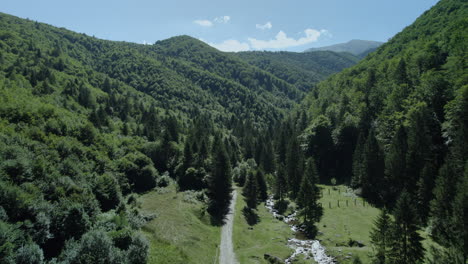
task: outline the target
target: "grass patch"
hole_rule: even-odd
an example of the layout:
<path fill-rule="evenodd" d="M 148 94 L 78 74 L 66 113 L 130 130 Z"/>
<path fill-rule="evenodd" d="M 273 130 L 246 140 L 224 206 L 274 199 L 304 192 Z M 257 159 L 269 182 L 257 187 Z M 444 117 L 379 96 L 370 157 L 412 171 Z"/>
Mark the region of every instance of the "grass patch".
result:
<path fill-rule="evenodd" d="M 379 209 L 373 207 L 350 191 L 348 192 L 346 186 L 336 186 L 336 187 L 320 185 L 322 192 L 322 197 L 320 200 L 324 209 L 324 214 L 319 224 L 317 225 L 320 232 L 318 238 L 327 249 L 327 253 L 336 258 L 339 263 L 350 263 L 355 255 L 358 255 L 364 263 L 370 263 L 370 259 L 372 251 L 369 234 L 373 226 L 374 221 L 377 217 L 380 211 Z M 353 246 L 349 246 L 350 241 L 356 241 L 365 245 L 363 247 Z"/>
<path fill-rule="evenodd" d="M 171 264 L 180 263 L 216 263 L 218 256 L 218 247 L 220 239 L 220 227 L 211 226 L 209 219 L 209 215 L 203 213 L 203 203 L 194 199 L 190 192 L 181 192 L 177 193 L 174 184 L 160 191 L 153 191 L 141 196 L 139 200 L 141 202 L 143 212 L 148 213 L 154 213 L 158 216 L 142 228 L 150 241 L 150 259 L 148 263 L 152 264 L 167 263 Z"/>
<path fill-rule="evenodd" d="M 269 254 L 284 259 L 288 257 L 292 254 L 292 250 L 287 245 L 287 239 L 293 237 L 293 233 L 288 225 L 274 218 L 265 207 L 263 203 L 258 206 L 258 210 L 257 212 L 260 219 L 260 222 L 253 226 L 249 226 L 242 213 L 242 209 L 246 205 L 242 195 L 242 188 L 237 188 L 238 195 L 235 210 L 233 233 L 233 241 L 234 249 L 238 262 L 243 264 L 256 263 L 269 263 L 264 258 L 264 254 Z"/>
<path fill-rule="evenodd" d="M 323 194 L 320 200 L 324 209 L 324 214 L 318 226 L 320 233 L 318 238 L 327 250 L 327 254 L 334 256 L 339 263 L 351 263 L 355 255 L 359 256 L 363 263 L 370 263 L 373 255 L 374 254 L 370 240 L 370 233 L 374 225 L 374 222 L 381 210 L 371 206 L 361 198 L 354 195 L 347 187 L 342 185 L 334 187 L 332 186 L 320 185 Z M 424 239 L 423 244 L 426 249 L 426 256 L 428 256 L 430 246 L 435 244 L 424 231 L 420 231 Z M 364 247 L 353 246 L 349 246 L 349 243 L 354 241 L 362 243 Z M 338 208 L 338 199 L 340 203 Z M 345 202 L 348 201 L 348 206 Z"/>

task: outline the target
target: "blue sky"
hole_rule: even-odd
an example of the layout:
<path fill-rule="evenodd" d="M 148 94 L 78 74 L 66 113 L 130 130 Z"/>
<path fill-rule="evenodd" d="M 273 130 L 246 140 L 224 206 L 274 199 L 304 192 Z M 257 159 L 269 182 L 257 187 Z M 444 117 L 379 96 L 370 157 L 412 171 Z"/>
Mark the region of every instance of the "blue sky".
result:
<path fill-rule="evenodd" d="M 0 11 L 21 17 L 39 21 L 105 39 L 127 41 L 141 43 L 150 43 L 178 35 L 189 35 L 202 40 L 222 50 L 230 51 L 251 50 L 278 50 L 301 51 L 311 47 L 317 47 L 344 42 L 355 39 L 386 41 L 411 23 L 426 10 L 438 2 L 437 0 L 274 0 L 239 0 L 233 1 L 197 0 L 193 1 L 167 0 L 161 1 L 153 0 L 7 0 L 0 5 Z"/>

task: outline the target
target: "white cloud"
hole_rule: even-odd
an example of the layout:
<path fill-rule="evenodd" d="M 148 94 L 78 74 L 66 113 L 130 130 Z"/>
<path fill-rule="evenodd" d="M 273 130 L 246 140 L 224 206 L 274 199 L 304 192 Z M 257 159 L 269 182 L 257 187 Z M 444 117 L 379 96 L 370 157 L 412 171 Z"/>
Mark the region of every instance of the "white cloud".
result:
<path fill-rule="evenodd" d="M 211 27 L 215 24 L 213 23 L 224 24 L 225 24 L 229 22 L 231 18 L 230 16 L 219 16 L 221 17 L 217 17 L 212 20 L 206 20 L 208 19 L 200 20 L 196 20 L 192 22 L 196 24 L 197 24 L 204 27 Z"/>
<path fill-rule="evenodd" d="M 262 50 L 267 49 L 279 49 L 292 47 L 304 45 L 312 42 L 316 42 L 321 35 L 329 32 L 325 30 L 306 29 L 304 30 L 305 36 L 298 39 L 287 37 L 286 33 L 282 31 L 279 32 L 274 39 L 266 40 L 260 40 L 253 38 L 248 38 L 249 43 L 250 41 L 250 46 L 254 49 Z"/>
<path fill-rule="evenodd" d="M 226 40 L 218 44 L 212 43 L 207 42 L 209 45 L 219 50 L 227 52 L 233 52 L 246 51 L 250 50 L 250 47 L 248 43 L 244 42 L 239 42 L 238 40 L 230 39 L 228 40 Z"/>
<path fill-rule="evenodd" d="M 209 20 L 196 20 L 192 22 L 194 23 L 204 27 L 209 27 L 213 26 L 213 23 Z"/>
<path fill-rule="evenodd" d="M 256 28 L 259 29 L 263 30 L 267 29 L 271 29 L 272 28 L 272 24 L 271 22 L 267 22 L 267 23 L 263 25 L 259 24 L 256 24 Z"/>
<path fill-rule="evenodd" d="M 219 23 L 225 23 L 229 22 L 231 18 L 229 17 L 231 16 L 219 16 L 221 17 L 216 17 L 214 20 L 214 22 Z"/>

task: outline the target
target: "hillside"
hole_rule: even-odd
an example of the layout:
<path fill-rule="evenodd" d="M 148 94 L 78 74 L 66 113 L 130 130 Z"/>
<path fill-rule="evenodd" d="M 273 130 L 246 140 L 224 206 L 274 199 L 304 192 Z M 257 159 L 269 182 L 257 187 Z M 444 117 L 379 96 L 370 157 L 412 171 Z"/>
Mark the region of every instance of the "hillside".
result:
<path fill-rule="evenodd" d="M 321 183 L 330 183 L 336 180 L 350 185 L 368 201 L 377 206 L 391 209 L 398 221 L 410 221 L 416 227 L 429 229 L 432 239 L 447 249 L 431 252 L 440 262 L 464 263 L 468 256 L 466 247 L 460 247 L 466 240 L 466 232 L 459 235 L 444 230 L 467 230 L 460 217 L 466 211 L 468 170 L 468 152 L 465 146 L 468 141 L 468 74 L 466 60 L 468 15 L 468 5 L 466 1 L 452 0 L 443 0 L 419 17 L 416 21 L 357 64 L 338 73 L 317 85 L 317 90 L 308 94 L 299 111 L 283 124 L 280 134 L 287 135 L 287 139 L 280 140 L 279 147 L 285 149 L 288 144 L 304 150 L 302 157 L 291 150 L 292 159 L 286 155 L 286 168 L 293 186 L 298 183 L 295 179 L 301 172 L 287 163 L 297 164 L 297 159 L 314 158 Z M 407 212 L 399 215 L 402 206 L 407 206 Z M 397 219 L 403 215 L 407 216 L 406 220 Z M 291 133 L 298 136 L 291 139 Z"/>
<path fill-rule="evenodd" d="M 239 52 L 234 54 L 249 63 L 271 73 L 286 82 L 295 86 L 303 92 L 308 92 L 317 83 L 332 74 L 340 71 L 357 63 L 359 59 L 348 53 L 338 53 L 326 51 L 305 53 L 283 52 Z"/>
<path fill-rule="evenodd" d="M 384 43 L 383 42 L 364 40 L 350 40 L 350 41 L 333 45 L 315 48 L 311 48 L 304 51 L 305 52 L 322 51 L 345 52 L 350 53 L 360 58 L 364 58 L 368 54 L 375 50 Z"/>

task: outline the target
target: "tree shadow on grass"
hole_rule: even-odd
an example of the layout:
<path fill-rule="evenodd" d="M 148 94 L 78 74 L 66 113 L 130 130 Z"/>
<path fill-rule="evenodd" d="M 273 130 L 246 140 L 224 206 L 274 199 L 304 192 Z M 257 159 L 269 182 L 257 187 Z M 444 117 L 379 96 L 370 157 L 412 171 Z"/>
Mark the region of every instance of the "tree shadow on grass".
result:
<path fill-rule="evenodd" d="M 252 226 L 260 222 L 260 219 L 255 209 L 245 206 L 242 210 L 242 212 L 247 222 L 250 226 Z"/>

